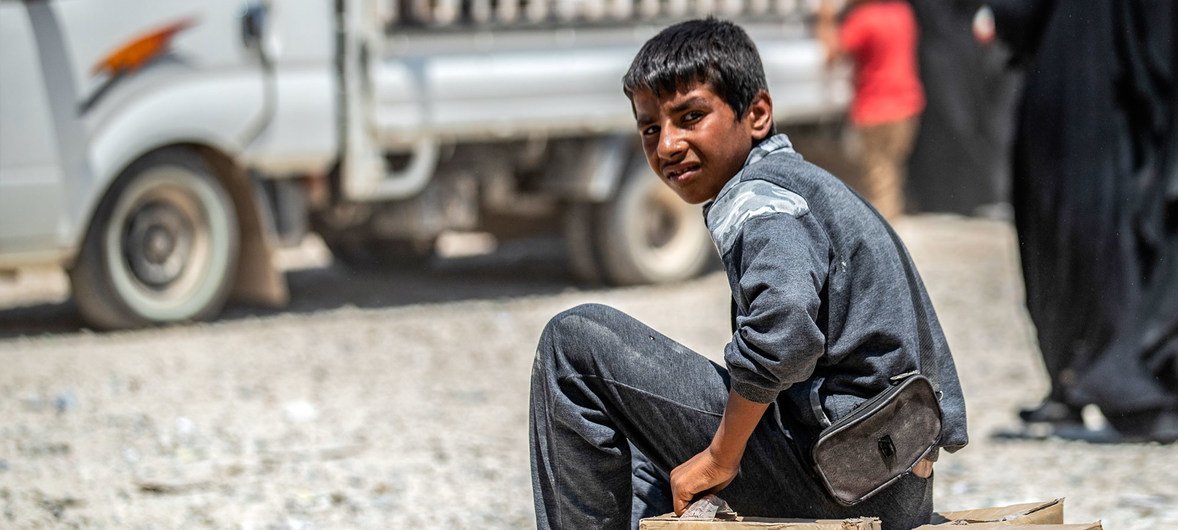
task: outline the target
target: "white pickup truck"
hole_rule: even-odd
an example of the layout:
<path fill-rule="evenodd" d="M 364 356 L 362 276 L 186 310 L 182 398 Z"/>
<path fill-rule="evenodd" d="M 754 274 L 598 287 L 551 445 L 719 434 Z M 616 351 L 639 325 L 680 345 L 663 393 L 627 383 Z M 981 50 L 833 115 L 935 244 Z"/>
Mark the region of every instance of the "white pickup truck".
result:
<path fill-rule="evenodd" d="M 646 170 L 619 80 L 641 43 L 671 21 L 713 13 L 740 22 L 755 39 L 763 57 L 782 126 L 814 124 L 840 115 L 848 98 L 844 80 L 822 68 L 821 48 L 804 27 L 812 5 L 794 0 L 287 0 L 270 2 L 234 0 L 0 0 L 0 272 L 47 264 L 66 268 L 81 316 L 98 328 L 121 328 L 213 317 L 229 298 L 278 305 L 288 298 L 284 277 L 270 264 L 274 247 L 316 230 L 340 262 L 361 268 L 426 258 L 439 235 L 448 230 L 480 230 L 504 237 L 544 230 L 564 230 L 572 271 L 581 278 L 616 284 L 669 281 L 698 274 L 712 252 L 696 209 L 681 204 Z"/>

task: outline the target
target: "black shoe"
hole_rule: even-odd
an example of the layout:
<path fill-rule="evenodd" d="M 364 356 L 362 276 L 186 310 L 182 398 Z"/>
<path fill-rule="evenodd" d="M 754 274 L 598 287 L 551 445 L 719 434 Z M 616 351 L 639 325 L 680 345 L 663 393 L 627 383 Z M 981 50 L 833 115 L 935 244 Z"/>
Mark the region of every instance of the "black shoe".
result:
<path fill-rule="evenodd" d="M 1108 422 L 1112 426 L 1125 442 L 1158 442 L 1164 444 L 1169 444 L 1178 441 L 1178 410 L 1158 410 L 1116 415 L 1107 415 Z"/>
<path fill-rule="evenodd" d="M 1046 399 L 1035 408 L 1023 408 L 1018 413 L 1021 420 L 1026 423 L 1074 424 L 1083 425 L 1083 420 L 1080 408 L 1062 402 Z"/>

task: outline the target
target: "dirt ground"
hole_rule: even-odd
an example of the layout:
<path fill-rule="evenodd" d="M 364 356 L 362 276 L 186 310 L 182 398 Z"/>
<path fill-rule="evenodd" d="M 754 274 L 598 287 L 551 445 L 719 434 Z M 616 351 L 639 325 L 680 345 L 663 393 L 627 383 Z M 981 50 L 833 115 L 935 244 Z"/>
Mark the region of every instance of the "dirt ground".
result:
<path fill-rule="evenodd" d="M 108 334 L 84 330 L 67 298 L 63 275 L 43 270 L 0 282 L 0 528 L 526 528 L 534 526 L 527 452 L 527 386 L 536 339 L 550 315 L 581 302 L 601 302 L 617 306 L 714 359 L 728 338 L 726 281 L 719 272 L 679 285 L 617 289 L 586 289 L 571 282 L 564 273 L 560 248 L 554 240 L 506 246 L 493 255 L 440 261 L 431 269 L 356 276 L 336 267 L 315 240 L 284 255 L 294 300 L 286 311 L 232 307 L 217 322 Z M 1003 438 L 1018 406 L 1036 401 L 1046 388 L 1022 301 L 1012 231 L 1007 222 L 921 215 L 901 221 L 899 228 L 917 261 L 955 354 L 967 398 L 972 444 L 957 454 L 943 456 L 935 471 L 937 508 L 959 509 L 1065 497 L 1069 523 L 1102 519 L 1109 529 L 1178 528 L 1177 446 L 1123 445 Z"/>

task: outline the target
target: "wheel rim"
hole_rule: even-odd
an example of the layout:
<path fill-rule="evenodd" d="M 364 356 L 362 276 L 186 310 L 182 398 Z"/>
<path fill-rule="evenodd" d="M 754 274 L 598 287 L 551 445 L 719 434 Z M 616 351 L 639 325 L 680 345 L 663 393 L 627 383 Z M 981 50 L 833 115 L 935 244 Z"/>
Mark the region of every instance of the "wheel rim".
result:
<path fill-rule="evenodd" d="M 183 279 L 191 258 L 198 263 L 206 262 L 206 256 L 196 254 L 207 253 L 207 238 L 198 241 L 193 225 L 194 220 L 190 214 L 195 208 L 189 197 L 179 194 L 172 201 L 152 198 L 133 208 L 121 241 L 122 254 L 135 278 L 146 287 L 156 291 L 167 291 L 169 287 L 177 284 Z"/>
<path fill-rule="evenodd" d="M 165 166 L 144 173 L 122 193 L 112 215 L 105 239 L 107 262 L 114 288 L 132 311 L 151 320 L 163 321 L 188 319 L 197 316 L 216 297 L 231 261 L 235 235 L 230 229 L 233 212 L 229 210 L 227 198 L 202 177 L 181 167 Z"/>

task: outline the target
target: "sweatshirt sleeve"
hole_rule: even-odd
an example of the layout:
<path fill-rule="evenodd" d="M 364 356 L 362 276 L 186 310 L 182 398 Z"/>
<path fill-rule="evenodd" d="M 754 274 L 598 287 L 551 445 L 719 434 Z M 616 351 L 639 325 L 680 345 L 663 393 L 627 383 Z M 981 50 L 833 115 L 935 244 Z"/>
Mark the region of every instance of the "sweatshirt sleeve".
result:
<path fill-rule="evenodd" d="M 772 402 L 782 390 L 809 377 L 825 350 L 825 338 L 817 322 L 822 290 L 828 271 L 828 245 L 809 232 L 800 218 L 784 212 L 750 218 L 744 223 L 733 254 L 738 275 L 736 297 L 746 310 L 736 318 L 736 330 L 723 355 L 730 371 L 732 388 L 743 397 L 761 403 Z"/>

